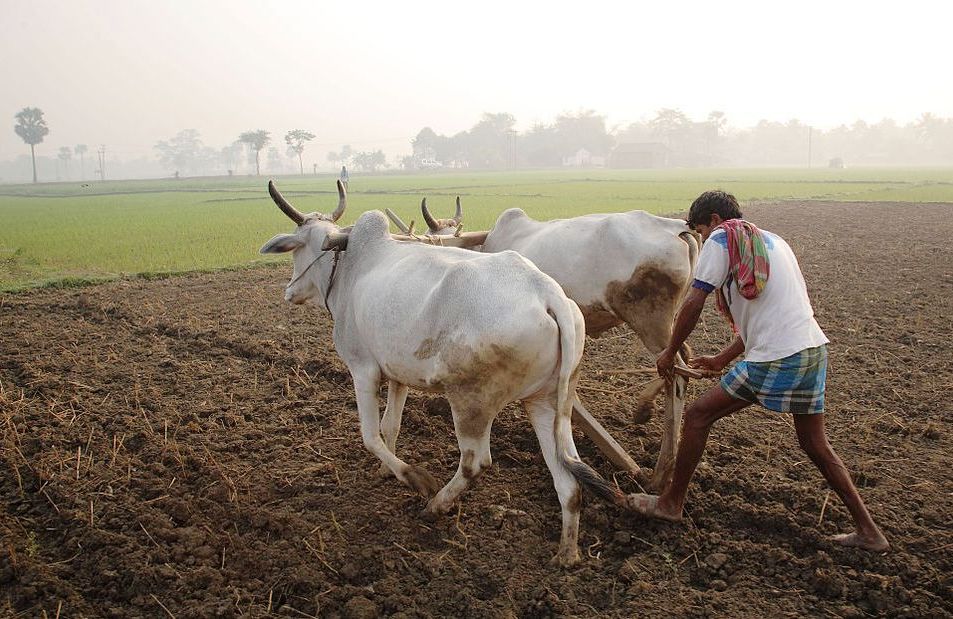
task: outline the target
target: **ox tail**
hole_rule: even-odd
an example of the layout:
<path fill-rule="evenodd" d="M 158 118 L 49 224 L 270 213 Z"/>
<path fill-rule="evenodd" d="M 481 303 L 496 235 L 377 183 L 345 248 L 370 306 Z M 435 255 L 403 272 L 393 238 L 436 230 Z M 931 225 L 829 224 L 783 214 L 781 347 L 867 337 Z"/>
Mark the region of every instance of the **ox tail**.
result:
<path fill-rule="evenodd" d="M 554 437 L 557 457 L 579 483 L 602 499 L 615 505 L 624 506 L 626 497 L 618 488 L 607 481 L 596 471 L 580 459 L 573 444 L 571 423 L 572 411 L 578 377 L 578 366 L 581 360 L 584 346 L 585 328 L 581 313 L 573 301 L 564 298 L 561 303 L 550 303 L 550 310 L 556 319 L 560 338 L 560 358 L 556 413 L 554 423 Z"/>

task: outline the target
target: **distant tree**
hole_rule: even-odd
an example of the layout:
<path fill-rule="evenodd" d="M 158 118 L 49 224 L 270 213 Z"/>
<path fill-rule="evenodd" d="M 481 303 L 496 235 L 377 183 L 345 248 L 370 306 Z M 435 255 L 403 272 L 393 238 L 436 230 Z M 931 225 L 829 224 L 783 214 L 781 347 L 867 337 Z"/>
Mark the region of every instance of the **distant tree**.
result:
<path fill-rule="evenodd" d="M 799 164 L 807 159 L 808 153 L 808 140 L 811 129 L 796 119 L 791 119 L 784 123 L 762 119 L 745 134 L 746 149 L 754 156 L 757 165 L 782 165 Z M 835 134 L 843 133 L 848 136 L 851 130 L 846 127 L 834 129 Z"/>
<path fill-rule="evenodd" d="M 371 158 L 370 162 L 373 167 L 372 169 L 375 170 L 378 168 L 386 168 L 388 165 L 386 161 L 386 157 L 382 150 L 377 150 L 371 153 Z"/>
<path fill-rule="evenodd" d="M 714 129 L 716 138 L 723 135 L 727 122 L 724 112 L 715 110 L 709 113 L 707 120 L 708 122 Z"/>
<path fill-rule="evenodd" d="M 516 120 L 510 113 L 484 113 L 482 119 L 470 129 L 468 137 L 468 162 L 475 167 L 486 168 L 504 168 L 511 161 L 515 134 L 513 130 Z"/>
<path fill-rule="evenodd" d="M 14 128 L 16 133 L 27 144 L 31 146 L 31 156 L 33 168 L 33 183 L 37 182 L 35 155 L 35 145 L 41 143 L 45 136 L 49 134 L 49 130 L 43 117 L 42 109 L 26 107 L 15 115 L 17 122 Z"/>
<path fill-rule="evenodd" d="M 637 121 L 631 123 L 624 128 L 618 130 L 615 135 L 616 142 L 620 144 L 625 143 L 629 143 L 648 142 L 652 140 L 654 133 L 653 129 L 648 122 Z"/>
<path fill-rule="evenodd" d="M 350 145 L 343 145 L 340 151 L 331 151 L 327 153 L 327 160 L 332 163 L 335 164 L 339 163 L 343 165 L 347 165 L 354 155 L 354 151 Z"/>
<path fill-rule="evenodd" d="M 74 147 L 75 154 L 79 155 L 81 160 L 81 180 L 85 180 L 84 161 L 84 156 L 88 149 L 87 144 L 79 144 Z"/>
<path fill-rule="evenodd" d="M 65 175 L 68 181 L 70 177 L 69 172 L 69 162 L 72 156 L 72 148 L 64 146 L 60 148 L 57 155 L 59 160 L 63 162 Z"/>
<path fill-rule="evenodd" d="M 436 159 L 446 165 L 457 167 L 468 167 L 470 156 L 469 154 L 472 137 L 468 131 L 462 131 L 450 136 L 438 136 L 436 143 Z"/>
<path fill-rule="evenodd" d="M 554 127 L 537 122 L 521 137 L 519 150 L 520 164 L 539 167 L 544 166 L 557 166 L 561 164 L 561 158 L 565 153 L 561 152 L 558 135 Z"/>
<path fill-rule="evenodd" d="M 272 147 L 267 150 L 268 168 L 269 172 L 277 174 L 284 171 L 285 163 L 277 147 Z"/>
<path fill-rule="evenodd" d="M 159 141 L 153 148 L 158 151 L 160 163 L 167 168 L 185 174 L 192 174 L 199 173 L 203 167 L 205 156 L 205 150 L 198 131 L 194 129 L 187 129 L 181 131 L 168 141 Z"/>
<path fill-rule="evenodd" d="M 378 168 L 386 167 L 386 157 L 381 149 L 373 152 L 359 152 L 354 154 L 353 158 L 354 164 L 363 170 L 370 172 L 376 172 Z"/>
<path fill-rule="evenodd" d="M 594 154 L 602 156 L 607 155 L 612 145 L 613 139 L 606 131 L 605 117 L 598 115 L 592 110 L 586 110 L 573 114 L 564 114 L 557 117 L 554 129 L 561 148 L 560 157 L 570 155 L 583 148 Z"/>
<path fill-rule="evenodd" d="M 684 113 L 677 109 L 663 108 L 657 112 L 656 116 L 650 123 L 654 132 L 664 138 L 669 148 L 673 147 L 677 137 L 677 134 L 684 130 L 690 121 Z"/>
<path fill-rule="evenodd" d="M 935 133 L 938 128 L 942 123 L 942 119 L 938 118 L 933 114 L 929 112 L 924 112 L 917 120 L 914 126 L 918 138 L 925 142 L 930 140 L 931 134 Z"/>
<path fill-rule="evenodd" d="M 707 157 L 710 164 L 718 161 L 720 157 L 719 150 L 719 145 L 725 132 L 727 121 L 724 112 L 715 110 L 710 112 L 707 118 L 707 122 L 709 129 L 706 134 L 706 143 Z"/>
<path fill-rule="evenodd" d="M 435 133 L 430 127 L 424 127 L 411 142 L 415 166 L 419 167 L 424 159 L 432 159 L 449 166 L 459 167 L 498 168 L 510 167 L 516 163 L 518 134 L 512 129 L 516 121 L 512 115 L 505 113 L 494 114 L 486 112 L 479 122 L 468 131 L 461 132 L 449 137 Z"/>
<path fill-rule="evenodd" d="M 413 156 L 418 164 L 423 159 L 436 159 L 438 142 L 440 138 L 430 127 L 423 127 L 418 133 L 411 143 L 413 151 Z"/>
<path fill-rule="evenodd" d="M 256 130 L 242 133 L 239 137 L 239 141 L 246 144 L 251 151 L 254 151 L 255 155 L 256 175 L 260 175 L 260 160 L 259 156 L 260 152 L 270 141 L 270 132 L 263 130 Z"/>
<path fill-rule="evenodd" d="M 237 140 L 231 144 L 222 148 L 219 153 L 219 159 L 224 165 L 229 174 L 234 173 L 240 162 L 244 147 L 241 141 Z"/>
<path fill-rule="evenodd" d="M 305 130 L 300 129 L 296 129 L 288 132 L 285 136 L 285 141 L 288 146 L 289 155 L 296 154 L 299 160 L 299 170 L 303 176 L 303 169 L 302 154 L 305 147 L 305 143 L 315 138 L 315 135 Z"/>

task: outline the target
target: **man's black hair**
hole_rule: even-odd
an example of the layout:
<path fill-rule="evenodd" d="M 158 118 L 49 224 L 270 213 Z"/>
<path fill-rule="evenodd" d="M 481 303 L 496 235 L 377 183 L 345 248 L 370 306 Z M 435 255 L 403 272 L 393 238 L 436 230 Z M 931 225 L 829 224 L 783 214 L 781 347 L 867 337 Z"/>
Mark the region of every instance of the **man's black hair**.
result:
<path fill-rule="evenodd" d="M 738 203 L 733 195 L 721 190 L 713 190 L 702 193 L 691 205 L 687 222 L 690 227 L 698 225 L 709 225 L 712 214 L 717 214 L 724 220 L 744 218 Z"/>

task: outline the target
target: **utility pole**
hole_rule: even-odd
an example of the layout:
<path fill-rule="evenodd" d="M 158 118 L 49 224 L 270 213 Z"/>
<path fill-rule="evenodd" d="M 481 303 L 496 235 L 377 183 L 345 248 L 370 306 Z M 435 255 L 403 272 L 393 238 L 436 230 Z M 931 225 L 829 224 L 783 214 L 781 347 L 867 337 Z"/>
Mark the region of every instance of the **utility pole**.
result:
<path fill-rule="evenodd" d="M 105 180 L 105 155 L 106 149 L 105 145 L 101 145 L 97 152 L 99 159 L 99 168 L 101 182 Z"/>

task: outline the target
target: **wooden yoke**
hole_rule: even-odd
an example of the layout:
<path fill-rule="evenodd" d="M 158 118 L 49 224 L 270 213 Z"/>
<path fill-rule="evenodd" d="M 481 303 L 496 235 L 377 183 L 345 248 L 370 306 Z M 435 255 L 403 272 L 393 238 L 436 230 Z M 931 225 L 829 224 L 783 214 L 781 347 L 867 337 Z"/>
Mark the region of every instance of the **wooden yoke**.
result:
<path fill-rule="evenodd" d="M 479 232 L 462 232 L 457 235 L 415 235 L 393 234 L 390 236 L 397 241 L 413 241 L 440 246 L 467 248 L 483 244 L 488 236 L 488 231 L 481 231 Z"/>
<path fill-rule="evenodd" d="M 487 230 L 479 232 L 467 232 L 456 235 L 423 235 L 391 234 L 391 238 L 397 241 L 422 243 L 438 246 L 466 248 L 483 244 L 488 234 Z M 330 232 L 323 243 L 322 250 L 347 250 L 348 232 Z"/>

